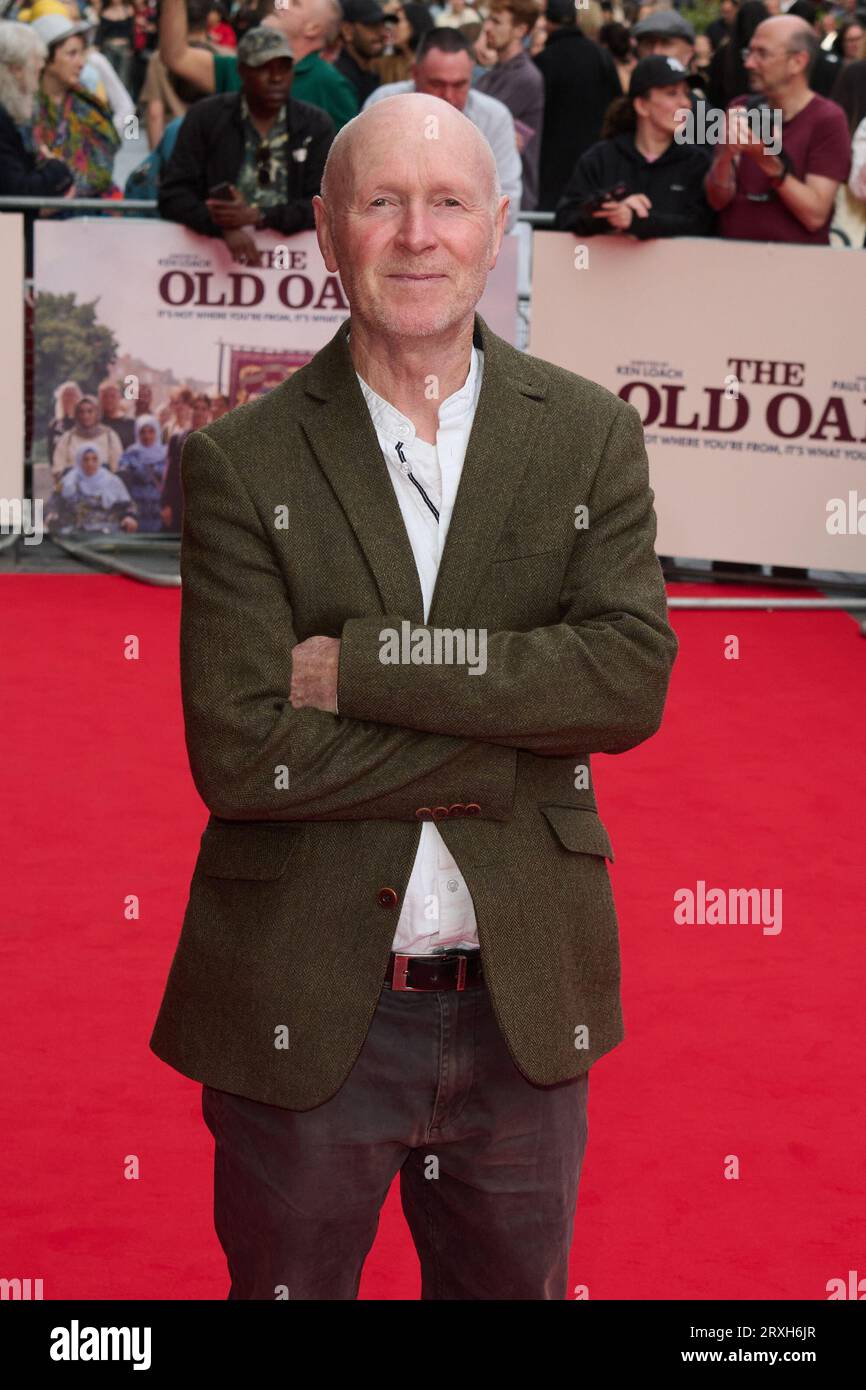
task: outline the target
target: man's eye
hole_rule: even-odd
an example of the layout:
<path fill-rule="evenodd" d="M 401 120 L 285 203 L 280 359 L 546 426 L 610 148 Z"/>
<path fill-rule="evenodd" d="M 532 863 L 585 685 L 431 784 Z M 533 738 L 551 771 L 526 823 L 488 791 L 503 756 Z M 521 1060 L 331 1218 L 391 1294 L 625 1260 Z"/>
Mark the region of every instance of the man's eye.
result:
<path fill-rule="evenodd" d="M 388 202 L 387 198 L 383 196 L 380 196 L 370 201 L 369 207 L 375 207 L 378 205 L 386 204 Z M 445 203 L 458 207 L 462 206 L 459 199 L 450 197 L 442 200 Z"/>

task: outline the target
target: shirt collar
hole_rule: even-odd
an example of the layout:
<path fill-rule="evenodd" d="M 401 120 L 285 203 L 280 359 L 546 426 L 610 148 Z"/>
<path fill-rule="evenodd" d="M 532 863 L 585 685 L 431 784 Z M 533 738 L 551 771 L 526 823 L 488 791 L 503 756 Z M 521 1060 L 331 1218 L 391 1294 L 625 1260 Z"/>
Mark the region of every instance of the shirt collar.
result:
<path fill-rule="evenodd" d="M 397 442 L 414 443 L 416 435 L 414 424 L 388 401 L 383 398 L 356 372 L 356 376 L 365 398 L 376 430 Z M 439 409 L 439 428 L 457 426 L 475 407 L 483 366 L 483 353 L 472 344 L 469 370 L 464 385 L 443 401 Z"/>
<path fill-rule="evenodd" d="M 259 133 L 252 121 L 245 95 L 241 90 L 240 97 L 240 112 L 241 120 L 247 124 L 257 140 L 262 143 L 268 143 L 273 140 L 274 136 L 282 131 L 285 126 L 287 115 L 287 104 L 281 107 L 273 124 L 266 137 L 262 137 Z"/>

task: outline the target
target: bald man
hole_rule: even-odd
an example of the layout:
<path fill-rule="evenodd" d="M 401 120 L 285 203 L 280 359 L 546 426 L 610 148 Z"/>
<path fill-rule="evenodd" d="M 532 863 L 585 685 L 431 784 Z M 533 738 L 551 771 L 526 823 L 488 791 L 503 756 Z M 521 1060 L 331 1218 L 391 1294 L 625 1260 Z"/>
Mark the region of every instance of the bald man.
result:
<path fill-rule="evenodd" d="M 780 15 L 763 21 L 755 30 L 744 62 L 754 96 L 738 96 L 727 108 L 724 143 L 719 145 L 704 184 L 708 203 L 719 212 L 718 234 L 726 238 L 827 245 L 838 185 L 848 180 L 851 162 L 851 140 L 845 116 L 840 106 L 809 89 L 809 72 L 820 45 L 816 33 L 801 17 Z M 768 125 L 745 115 L 743 108 L 769 108 L 774 125 L 771 150 Z M 777 149 L 779 130 L 783 147 Z"/>
<path fill-rule="evenodd" d="M 334 140 L 313 212 L 326 268 L 341 280 L 351 315 L 313 359 L 275 390 L 188 437 L 183 454 L 181 674 L 187 742 L 194 781 L 209 810 L 181 935 L 150 1046 L 165 1061 L 202 1084 L 203 1116 L 215 1139 L 214 1220 L 231 1275 L 230 1299 L 352 1300 L 394 1176 L 421 1266 L 421 1299 L 564 1300 L 586 1126 L 589 1067 L 623 1039 L 617 923 L 606 863 L 614 854 L 593 793 L 590 753 L 629 750 L 658 729 L 677 643 L 668 623 L 640 416 L 606 389 L 516 349 L 492 332 L 475 310 L 502 242 L 507 207 L 487 140 L 443 99 L 415 93 L 388 98 L 347 124 Z"/>

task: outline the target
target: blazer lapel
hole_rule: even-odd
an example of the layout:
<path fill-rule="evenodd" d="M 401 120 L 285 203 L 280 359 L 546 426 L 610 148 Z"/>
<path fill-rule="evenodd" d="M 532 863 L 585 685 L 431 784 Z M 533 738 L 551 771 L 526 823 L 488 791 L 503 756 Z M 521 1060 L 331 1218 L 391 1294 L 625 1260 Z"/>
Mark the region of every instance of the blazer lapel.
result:
<path fill-rule="evenodd" d="M 414 623 L 423 623 L 423 599 L 411 545 L 390 477 L 346 341 L 351 321 L 346 319 L 330 342 L 311 360 L 306 371 L 305 389 L 319 404 L 300 417 L 300 425 L 347 518 L 373 572 L 386 614 L 401 614 Z"/>
<path fill-rule="evenodd" d="M 540 424 L 539 404 L 546 395 L 547 381 L 534 359 L 529 359 L 491 331 L 476 312 L 473 339 L 485 354 L 482 384 L 427 623 L 446 626 L 467 625 L 473 599 L 493 552 L 529 462 L 532 433 Z M 384 613 L 399 614 L 415 624 L 424 624 L 423 599 L 411 546 L 391 480 L 346 342 L 351 320 L 346 320 L 329 343 L 311 360 L 304 384 L 308 395 L 321 403 L 301 416 L 300 423 L 317 460 L 327 477 L 368 560 L 381 596 Z"/>

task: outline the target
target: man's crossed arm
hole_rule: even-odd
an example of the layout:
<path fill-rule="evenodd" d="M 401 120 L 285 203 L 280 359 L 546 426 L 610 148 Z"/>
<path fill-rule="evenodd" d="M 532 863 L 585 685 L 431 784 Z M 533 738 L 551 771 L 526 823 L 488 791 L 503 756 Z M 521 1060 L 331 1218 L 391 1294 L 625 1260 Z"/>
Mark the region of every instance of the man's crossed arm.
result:
<path fill-rule="evenodd" d="M 614 417 L 590 496 L 588 529 L 578 532 L 560 600 L 561 622 L 520 632 L 486 632 L 486 669 L 483 675 L 470 674 L 470 667 L 452 664 L 382 664 L 382 630 L 401 628 L 399 615 L 349 618 L 339 640 L 316 635 L 293 649 L 291 698 L 297 709 L 309 705 L 334 711 L 337 696 L 341 716 L 483 741 L 553 756 L 567 756 L 573 752 L 622 752 L 650 736 L 659 727 L 677 641 L 667 622 L 664 584 L 654 549 L 656 526 L 641 424 L 633 407 L 623 407 Z M 424 630 L 430 651 L 435 647 L 435 629 L 414 624 L 410 636 Z"/>
<path fill-rule="evenodd" d="M 185 495 L 181 669 L 188 752 L 196 787 L 214 814 L 231 820 L 414 819 L 418 806 L 477 800 L 485 816 L 507 820 L 512 804 L 517 749 L 549 756 L 624 751 L 656 732 L 678 643 L 667 623 L 663 579 L 654 551 L 655 523 L 640 419 L 632 407 L 623 407 L 614 417 L 589 500 L 590 527 L 578 533 L 560 600 L 562 621 L 525 632 L 497 631 L 487 635 L 487 668 L 479 677 L 455 665 L 382 664 L 379 633 L 402 623 L 402 614 L 348 619 L 339 639 L 318 635 L 297 643 L 283 582 L 260 517 L 238 472 L 207 434 L 191 435 L 184 448 L 182 468 Z"/>

